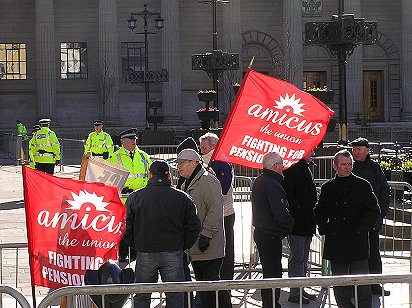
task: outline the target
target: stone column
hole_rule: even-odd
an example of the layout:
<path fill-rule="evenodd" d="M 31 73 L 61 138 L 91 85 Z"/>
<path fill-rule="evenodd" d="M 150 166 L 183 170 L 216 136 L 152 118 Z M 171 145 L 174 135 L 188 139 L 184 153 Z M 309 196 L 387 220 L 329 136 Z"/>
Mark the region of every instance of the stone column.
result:
<path fill-rule="evenodd" d="M 226 52 L 239 54 L 239 70 L 228 70 L 224 75 L 223 82 L 220 86 L 223 90 L 220 99 L 225 101 L 225 103 L 220 105 L 222 110 L 225 114 L 229 112 L 234 98 L 233 88 L 232 85 L 237 83 L 241 83 L 242 79 L 242 43 L 241 20 L 241 7 L 240 0 L 230 0 L 228 4 L 223 4 L 222 13 L 222 31 L 217 31 L 223 34 L 223 45 L 221 49 Z"/>
<path fill-rule="evenodd" d="M 402 102 L 401 102 L 403 110 L 401 117 L 402 120 L 412 120 L 412 89 L 411 85 L 412 81 L 412 1 L 408 0 L 403 0 L 402 3 L 402 65 L 401 65 L 403 74 L 402 75 Z"/>
<path fill-rule="evenodd" d="M 98 52 L 99 62 L 99 66 L 94 76 L 90 77 L 95 80 L 95 85 L 96 91 L 103 91 L 102 93 L 111 93 L 108 95 L 103 95 L 98 101 L 100 112 L 100 116 L 103 117 L 107 124 L 115 125 L 119 123 L 120 118 L 119 111 L 119 79 L 121 75 L 120 72 L 119 47 L 117 27 L 117 0 L 99 0 L 98 8 L 99 28 L 98 36 L 99 42 L 99 48 Z M 102 89 L 103 84 L 106 84 L 105 90 Z M 103 100 L 105 102 L 103 108 Z M 95 70 L 89 70 L 93 72 Z"/>
<path fill-rule="evenodd" d="M 54 18 L 54 11 L 53 0 L 35 0 L 35 28 L 36 38 L 35 42 L 36 54 L 36 90 L 37 112 L 37 117 L 40 118 L 46 117 L 53 118 L 56 113 L 55 107 L 56 97 L 56 78 L 57 74 L 56 69 L 56 52 Z"/>
<path fill-rule="evenodd" d="M 181 78 L 182 74 L 181 69 L 181 43 L 180 32 L 179 9 L 179 0 L 161 0 L 161 14 L 163 19 L 164 17 L 165 27 L 161 30 L 162 36 L 162 68 L 168 69 L 169 75 L 169 81 L 162 84 L 163 113 L 165 116 L 165 124 L 169 124 L 172 125 L 181 123 L 182 119 L 181 113 L 182 109 L 181 93 L 182 89 L 181 84 Z"/>
<path fill-rule="evenodd" d="M 363 87 L 363 50 L 362 46 L 357 46 L 352 55 L 348 58 L 346 68 L 346 90 L 347 110 L 347 114 L 348 122 L 353 122 L 357 118 L 358 112 L 361 120 L 364 116 Z M 354 13 L 356 18 L 361 18 L 361 5 L 360 0 L 346 0 L 344 4 L 344 13 L 349 14 Z"/>
<path fill-rule="evenodd" d="M 303 35 L 301 5 L 301 1 L 295 0 L 284 0 L 283 3 L 283 41 L 284 61 L 283 65 L 284 69 L 284 75 L 287 80 L 302 89 L 303 85 Z"/>

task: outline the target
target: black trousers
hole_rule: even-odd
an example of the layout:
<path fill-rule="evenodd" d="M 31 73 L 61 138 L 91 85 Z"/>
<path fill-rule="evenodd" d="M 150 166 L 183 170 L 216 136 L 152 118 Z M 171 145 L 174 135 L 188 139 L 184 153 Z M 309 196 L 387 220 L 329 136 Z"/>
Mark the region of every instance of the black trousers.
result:
<path fill-rule="evenodd" d="M 54 174 L 54 170 L 55 164 L 53 163 L 36 163 L 35 166 L 36 170 L 38 170 L 52 175 Z"/>
<path fill-rule="evenodd" d="M 374 274 L 381 274 L 382 272 L 382 262 L 380 253 L 379 238 L 379 231 L 373 231 L 369 232 L 370 253 L 370 257 L 368 260 L 369 269 L 369 273 Z M 377 289 L 378 292 L 380 288 L 379 284 L 371 285 L 372 289 Z"/>
<path fill-rule="evenodd" d="M 223 280 L 233 280 L 234 272 L 234 230 L 235 214 L 234 214 L 224 217 L 224 223 L 226 242 L 225 251 L 225 255 L 221 269 L 220 274 L 220 278 Z"/>
<path fill-rule="evenodd" d="M 263 278 L 281 278 L 283 273 L 281 261 L 282 257 L 282 238 L 260 231 L 255 229 L 254 234 L 254 240 L 257 246 L 262 267 L 263 273 Z M 262 308 L 273 308 L 273 302 L 272 289 L 261 289 L 262 299 Z M 275 291 L 275 308 L 280 307 L 279 301 L 280 295 L 280 290 L 278 287 Z"/>
<path fill-rule="evenodd" d="M 223 262 L 223 258 L 214 259 L 203 261 L 192 261 L 192 265 L 196 280 L 199 281 L 213 281 L 220 280 L 220 276 L 219 273 Z M 215 292 L 211 291 L 205 291 L 203 292 L 199 292 L 200 300 L 200 308 L 212 308 L 216 307 L 215 298 Z M 222 290 L 218 292 L 219 308 L 228 308 L 232 307 L 230 295 L 228 290 Z"/>
<path fill-rule="evenodd" d="M 368 260 L 358 260 L 360 261 L 341 262 L 337 262 L 331 261 L 331 265 L 332 275 L 339 275 L 362 274 L 369 274 L 368 265 Z M 334 286 L 333 288 L 336 301 L 339 308 L 353 308 L 356 306 L 352 303 L 352 299 L 354 296 L 354 286 Z M 371 289 L 370 285 L 365 285 L 361 286 L 358 286 L 358 308 L 371 308 L 372 304 L 372 296 Z"/>

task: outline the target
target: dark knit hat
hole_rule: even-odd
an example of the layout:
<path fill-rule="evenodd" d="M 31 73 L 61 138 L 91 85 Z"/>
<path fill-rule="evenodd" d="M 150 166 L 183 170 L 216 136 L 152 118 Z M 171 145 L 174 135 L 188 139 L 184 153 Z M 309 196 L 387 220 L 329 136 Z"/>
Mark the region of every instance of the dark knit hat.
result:
<path fill-rule="evenodd" d="M 170 172 L 170 168 L 168 164 L 165 160 L 157 160 L 153 161 L 149 169 L 153 176 L 167 177 L 168 176 Z"/>

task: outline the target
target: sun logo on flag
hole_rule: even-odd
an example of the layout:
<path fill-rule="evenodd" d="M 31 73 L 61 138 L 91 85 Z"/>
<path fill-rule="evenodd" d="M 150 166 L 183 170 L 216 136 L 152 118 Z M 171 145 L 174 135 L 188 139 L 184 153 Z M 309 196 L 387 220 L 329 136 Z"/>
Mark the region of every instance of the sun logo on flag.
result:
<path fill-rule="evenodd" d="M 276 105 L 274 105 L 274 108 L 281 109 L 281 110 L 285 109 L 285 111 L 289 113 L 289 112 L 293 111 L 293 113 L 297 115 L 302 116 L 302 112 L 303 112 L 307 111 L 301 108 L 305 105 L 303 103 L 299 103 L 301 99 L 302 98 L 295 98 L 295 94 L 289 97 L 289 96 L 288 92 L 285 97 L 281 97 L 283 96 L 281 94 L 280 97 L 279 101 L 275 100 Z"/>
<path fill-rule="evenodd" d="M 80 191 L 78 195 L 73 192 L 71 192 L 73 199 L 74 200 L 67 200 L 67 202 L 72 206 L 66 209 L 80 210 L 83 204 L 88 203 L 90 203 L 94 205 L 97 211 L 110 211 L 105 207 L 111 203 L 103 202 L 103 196 L 100 197 L 96 195 L 96 193 L 91 194 L 85 190 L 84 191 Z M 91 207 L 87 205 L 86 210 L 87 211 L 91 211 Z"/>

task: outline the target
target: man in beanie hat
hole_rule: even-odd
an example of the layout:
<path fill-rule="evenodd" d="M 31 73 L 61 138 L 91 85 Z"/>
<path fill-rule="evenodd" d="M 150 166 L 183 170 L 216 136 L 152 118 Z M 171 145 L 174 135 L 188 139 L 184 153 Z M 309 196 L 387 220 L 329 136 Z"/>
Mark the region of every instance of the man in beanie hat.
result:
<path fill-rule="evenodd" d="M 136 250 L 136 259 L 135 282 L 140 283 L 152 283 L 157 282 L 159 272 L 163 282 L 175 282 L 184 281 L 183 258 L 183 251 L 192 247 L 196 241 L 200 230 L 200 224 L 192 198 L 185 193 L 172 187 L 170 180 L 170 168 L 167 162 L 163 160 L 155 160 L 150 167 L 147 186 L 132 193 L 128 198 L 126 202 L 127 211 L 125 241 Z M 166 293 L 166 307 L 184 307 L 184 292 L 179 292 Z M 139 307 L 150 307 L 150 294 L 136 294 L 134 298 L 134 306 Z"/>
<path fill-rule="evenodd" d="M 370 147 L 368 139 L 364 138 L 357 138 L 351 143 L 354 160 L 353 173 L 358 176 L 365 179 L 371 184 L 373 191 L 376 196 L 381 211 L 380 216 L 373 230 L 369 232 L 370 256 L 368 260 L 369 268 L 369 272 L 372 274 L 382 274 L 382 262 L 380 254 L 379 239 L 379 233 L 383 223 L 383 220 L 388 212 L 390 200 L 390 189 L 385 176 L 379 164 L 370 158 Z M 382 290 L 381 285 L 377 284 L 371 285 L 372 294 L 388 296 L 390 295 L 390 291 Z"/>

